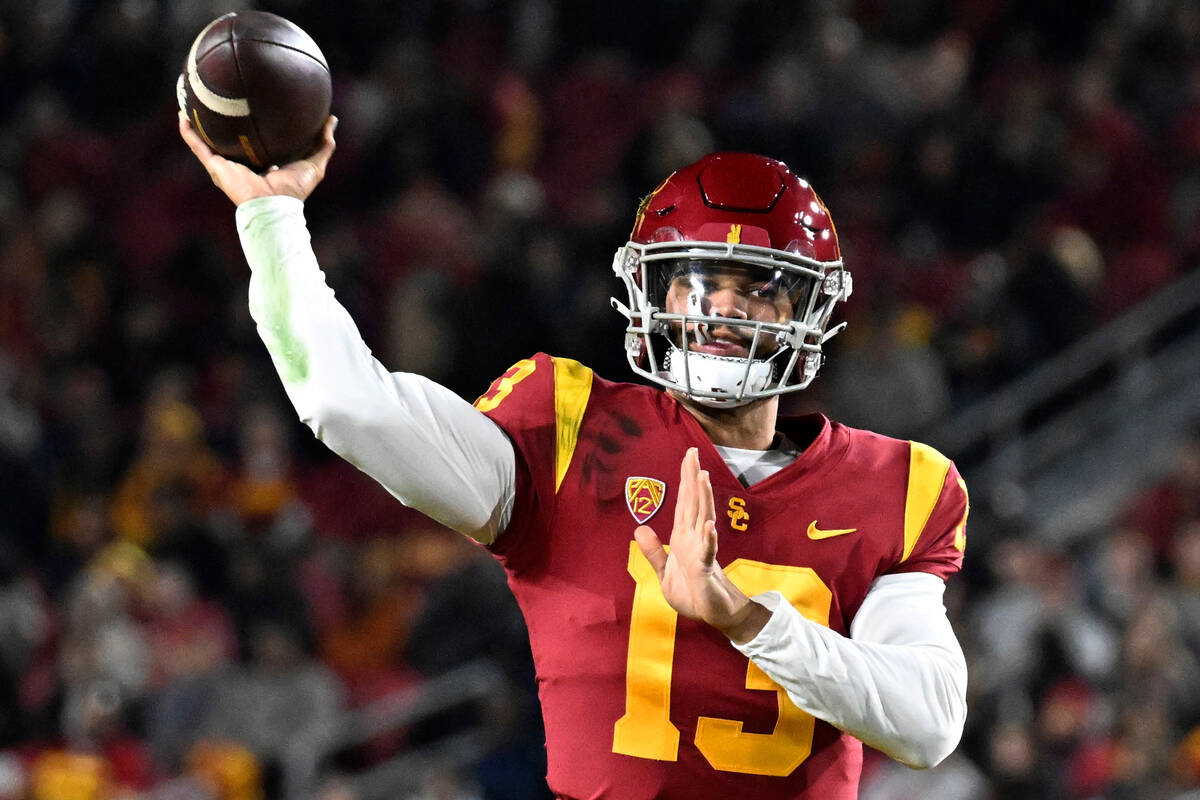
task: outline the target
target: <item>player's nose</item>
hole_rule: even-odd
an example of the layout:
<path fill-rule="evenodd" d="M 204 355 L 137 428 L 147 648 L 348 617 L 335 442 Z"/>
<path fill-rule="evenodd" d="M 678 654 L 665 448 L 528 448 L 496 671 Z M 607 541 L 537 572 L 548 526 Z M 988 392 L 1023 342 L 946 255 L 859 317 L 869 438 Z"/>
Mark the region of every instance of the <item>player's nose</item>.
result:
<path fill-rule="evenodd" d="M 711 291 L 708 295 L 710 314 L 714 316 L 721 316 L 736 319 L 747 319 L 747 297 L 735 287 L 726 286 Z"/>

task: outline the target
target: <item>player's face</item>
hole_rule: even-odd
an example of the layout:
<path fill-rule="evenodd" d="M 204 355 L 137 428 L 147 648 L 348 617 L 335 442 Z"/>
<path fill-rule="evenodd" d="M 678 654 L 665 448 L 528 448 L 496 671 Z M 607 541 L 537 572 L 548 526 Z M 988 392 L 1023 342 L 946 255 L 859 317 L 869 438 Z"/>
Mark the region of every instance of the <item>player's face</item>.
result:
<path fill-rule="evenodd" d="M 723 317 L 750 322 L 787 323 L 792 319 L 798 295 L 797 277 L 781 271 L 721 262 L 689 262 L 677 267 L 672 273 L 666 289 L 665 308 L 668 313 Z M 748 356 L 754 333 L 750 328 L 736 325 L 700 324 L 688 322 L 688 349 L 720 356 L 743 357 Z M 774 337 L 763 334 L 755 351 L 756 357 L 765 357 L 778 349 Z M 672 338 L 678 343 L 678 323 L 673 323 L 675 333 Z"/>

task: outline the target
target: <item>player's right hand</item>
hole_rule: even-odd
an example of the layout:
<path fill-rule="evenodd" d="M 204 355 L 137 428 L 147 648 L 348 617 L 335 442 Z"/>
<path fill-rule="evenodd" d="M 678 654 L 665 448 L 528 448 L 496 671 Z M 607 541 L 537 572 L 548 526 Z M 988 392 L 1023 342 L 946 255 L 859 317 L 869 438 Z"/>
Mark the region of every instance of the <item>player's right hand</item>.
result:
<path fill-rule="evenodd" d="M 656 573 L 665 599 L 679 615 L 709 623 L 738 644 L 754 639 L 771 615 L 767 608 L 753 601 L 734 584 L 716 559 L 718 541 L 713 494 L 709 473 L 700 468 L 698 449 L 694 447 L 688 449 L 681 464 L 681 472 L 669 553 L 652 528 L 646 525 L 639 526 L 634 533 L 638 546 Z"/>
<path fill-rule="evenodd" d="M 244 165 L 227 159 L 213 152 L 196 132 L 184 112 L 179 111 L 179 134 L 206 170 L 215 184 L 237 205 L 254 198 L 273 195 L 283 195 L 305 200 L 325 176 L 326 168 L 335 148 L 333 135 L 338 119 L 331 115 L 323 127 L 321 146 L 306 158 L 281 166 L 273 166 L 264 174 L 256 173 Z"/>

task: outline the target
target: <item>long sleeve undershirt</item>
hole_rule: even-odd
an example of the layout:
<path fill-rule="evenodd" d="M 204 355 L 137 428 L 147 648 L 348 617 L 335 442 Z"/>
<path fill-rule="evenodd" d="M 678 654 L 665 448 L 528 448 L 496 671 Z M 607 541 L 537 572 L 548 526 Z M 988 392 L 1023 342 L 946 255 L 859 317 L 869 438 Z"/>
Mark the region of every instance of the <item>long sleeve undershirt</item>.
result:
<path fill-rule="evenodd" d="M 504 431 L 453 392 L 418 375 L 390 372 L 371 354 L 351 318 L 328 287 L 312 250 L 300 200 L 286 197 L 265 197 L 245 202 L 237 208 L 238 231 L 251 270 L 250 311 L 300 419 L 331 449 L 378 481 L 401 502 L 485 544 L 501 535 L 511 515 L 515 490 L 515 453 Z M 786 690 L 795 705 L 913 767 L 931 767 L 951 752 L 960 739 L 965 719 L 966 665 L 942 603 L 944 581 L 929 573 L 881 576 L 873 584 L 852 623 L 849 638 L 806 619 L 774 591 L 753 598 L 772 611 L 771 619 L 755 639 L 737 647 Z"/>

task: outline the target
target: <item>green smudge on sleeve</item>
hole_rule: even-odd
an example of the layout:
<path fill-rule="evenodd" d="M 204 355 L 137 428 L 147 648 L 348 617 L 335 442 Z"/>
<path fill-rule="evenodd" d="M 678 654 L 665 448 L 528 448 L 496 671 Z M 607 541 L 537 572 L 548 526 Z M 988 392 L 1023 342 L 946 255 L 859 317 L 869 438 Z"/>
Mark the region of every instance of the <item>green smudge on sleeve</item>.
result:
<path fill-rule="evenodd" d="M 268 267 L 260 271 L 257 277 L 261 278 L 261 296 L 263 303 L 263 337 L 281 379 L 286 383 L 300 383 L 308 378 L 308 354 L 306 348 L 293 329 L 291 319 L 291 299 L 290 288 L 282 265 L 272 261 Z"/>

